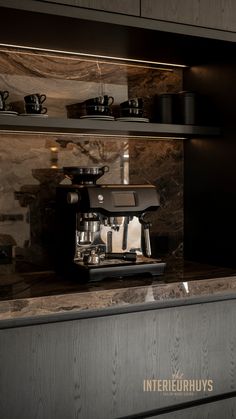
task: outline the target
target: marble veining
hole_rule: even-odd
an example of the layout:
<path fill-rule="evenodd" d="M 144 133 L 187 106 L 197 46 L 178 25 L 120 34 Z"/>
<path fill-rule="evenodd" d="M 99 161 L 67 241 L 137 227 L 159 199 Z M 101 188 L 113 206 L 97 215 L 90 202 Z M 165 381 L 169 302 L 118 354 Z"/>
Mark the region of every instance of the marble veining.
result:
<path fill-rule="evenodd" d="M 204 302 L 213 296 L 215 298 L 225 296 L 229 298 L 236 298 L 236 272 L 230 269 L 205 266 L 190 263 L 184 269 L 166 273 L 163 277 L 155 279 L 149 278 L 143 279 L 137 278 L 122 280 L 112 280 L 91 284 L 81 284 L 57 278 L 51 272 L 23 275 L 2 277 L 2 285 L 0 289 L 0 320 L 23 318 L 61 313 L 70 313 L 89 312 L 95 310 L 114 308 L 131 307 L 141 303 L 145 310 L 145 304 L 153 302 L 168 303 L 197 298 L 202 297 Z"/>

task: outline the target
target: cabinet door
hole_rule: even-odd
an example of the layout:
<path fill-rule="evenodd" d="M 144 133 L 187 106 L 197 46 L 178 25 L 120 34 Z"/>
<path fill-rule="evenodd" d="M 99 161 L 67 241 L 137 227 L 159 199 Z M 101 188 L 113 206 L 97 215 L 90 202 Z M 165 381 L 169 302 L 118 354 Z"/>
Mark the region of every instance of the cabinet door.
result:
<path fill-rule="evenodd" d="M 199 0 L 157 0 L 141 0 L 141 16 L 149 18 L 182 23 L 186 23 L 194 25 L 198 25 L 199 15 Z"/>
<path fill-rule="evenodd" d="M 141 0 L 141 16 L 144 17 L 168 21 L 179 23 L 199 26 L 203 27 L 219 29 L 223 30 L 236 31 L 236 2 L 232 0 L 159 0 Z"/>
<path fill-rule="evenodd" d="M 0 331 L 0 417 L 6 419 L 75 419 L 112 419 L 138 413 L 142 416 L 143 412 L 158 408 L 235 390 L 236 376 L 236 330 L 235 326 L 236 314 L 236 301 L 221 302 L 133 313 L 90 319 L 77 320 L 50 324 L 30 326 Z M 213 390 L 185 391 L 179 393 L 152 389 L 147 391 L 146 380 L 172 380 L 173 375 L 188 380 L 213 380 Z"/>
<path fill-rule="evenodd" d="M 76 6 L 84 8 L 88 8 L 98 10 L 111 12 L 115 13 L 119 13 L 138 16 L 140 15 L 140 0 L 83 0 L 51 0 L 48 2 L 67 5 Z"/>

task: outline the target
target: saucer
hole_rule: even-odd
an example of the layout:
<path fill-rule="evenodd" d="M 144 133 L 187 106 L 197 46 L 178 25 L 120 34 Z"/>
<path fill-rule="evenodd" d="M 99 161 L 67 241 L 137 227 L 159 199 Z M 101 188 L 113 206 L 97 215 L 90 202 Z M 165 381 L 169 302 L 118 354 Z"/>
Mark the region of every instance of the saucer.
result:
<path fill-rule="evenodd" d="M 18 112 L 14 111 L 0 111 L 0 116 L 1 114 L 4 115 L 8 115 L 11 116 L 9 115 L 13 116 L 18 115 Z"/>
<path fill-rule="evenodd" d="M 149 122 L 149 119 L 148 118 L 138 117 L 120 117 L 115 119 L 117 120 L 115 121 L 131 122 Z"/>
<path fill-rule="evenodd" d="M 111 120 L 111 121 L 115 119 L 113 116 L 105 115 L 83 115 L 85 116 L 81 116 L 80 119 L 92 119 L 107 120 Z"/>
<path fill-rule="evenodd" d="M 18 115 L 22 116 L 35 117 L 48 117 L 48 114 L 40 114 L 26 113 L 21 113 Z"/>

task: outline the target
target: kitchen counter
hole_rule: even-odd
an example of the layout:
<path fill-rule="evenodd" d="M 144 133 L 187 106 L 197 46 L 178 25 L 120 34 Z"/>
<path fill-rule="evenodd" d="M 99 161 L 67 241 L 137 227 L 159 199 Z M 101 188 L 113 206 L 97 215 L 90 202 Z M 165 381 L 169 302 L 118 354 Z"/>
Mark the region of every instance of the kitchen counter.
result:
<path fill-rule="evenodd" d="M 235 351 L 236 271 L 189 263 L 177 266 L 168 263 L 166 274 L 155 279 L 149 278 L 117 279 L 84 285 L 73 282 L 70 278 L 63 280 L 48 272 L 0 276 L 0 324 L 1 412 L 3 418 L 36 418 L 40 402 L 40 418 L 50 417 L 55 418 L 74 417 L 103 419 L 104 418 L 147 417 L 151 411 L 158 415 L 163 408 L 171 406 L 176 410 L 179 404 L 208 402 L 211 407 L 216 400 L 220 404 L 227 394 L 228 402 L 235 396 Z M 150 378 L 171 379 L 176 376 L 190 381 L 210 379 L 214 385 L 213 392 L 180 392 L 175 396 L 174 392 L 143 391 L 143 381 Z M 220 417 L 224 417 L 224 408 Z M 185 417 L 189 417 L 187 408 Z M 204 417 L 201 410 L 199 417 Z"/>
<path fill-rule="evenodd" d="M 163 276 L 142 278 L 116 279 L 87 284 L 80 284 L 74 280 L 58 278 L 53 272 L 36 272 L 6 275 L 0 275 L 0 323 L 3 328 L 6 320 L 8 325 L 15 325 L 15 321 L 20 320 L 25 323 L 27 319 L 34 322 L 54 321 L 70 314 L 70 318 L 101 316 L 109 314 L 155 308 L 162 308 L 170 306 L 192 304 L 228 299 L 236 299 L 236 271 L 228 268 L 222 268 L 185 262 L 175 267 L 170 264 Z"/>

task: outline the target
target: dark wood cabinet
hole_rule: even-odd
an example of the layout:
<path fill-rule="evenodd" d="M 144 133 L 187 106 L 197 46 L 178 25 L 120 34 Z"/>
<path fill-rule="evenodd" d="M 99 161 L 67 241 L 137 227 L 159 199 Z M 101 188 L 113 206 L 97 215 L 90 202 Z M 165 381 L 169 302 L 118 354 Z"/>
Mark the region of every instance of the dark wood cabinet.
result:
<path fill-rule="evenodd" d="M 45 1 L 51 3 L 55 3 L 86 8 L 116 13 L 138 16 L 140 15 L 140 0 L 118 0 L 120 1 L 114 0 L 52 0 L 48 1 Z"/>
<path fill-rule="evenodd" d="M 179 23 L 188 25 L 192 25 L 223 30 L 230 31 L 236 31 L 236 3 L 232 0 L 187 0 L 189 1 L 181 0 L 141 0 L 141 16 L 143 17 Z"/>
<path fill-rule="evenodd" d="M 71 419 L 75 417 L 86 419 L 110 419 L 148 411 L 182 402 L 191 401 L 235 390 L 236 340 L 235 318 L 236 314 L 235 300 L 168 308 L 93 318 L 13 328 L 0 331 L 0 417 L 6 419 L 16 419 L 20 417 L 26 419 Z M 188 380 L 213 379 L 213 391 L 178 395 L 171 393 L 167 394 L 159 391 L 144 391 L 142 382 L 146 379 L 171 379 L 174 373 Z"/>
<path fill-rule="evenodd" d="M 184 0 L 141 0 L 141 16 L 154 19 L 158 19 L 168 21 L 182 23 L 186 23 L 196 25 L 199 23 L 199 0 L 188 0 L 187 2 Z"/>

